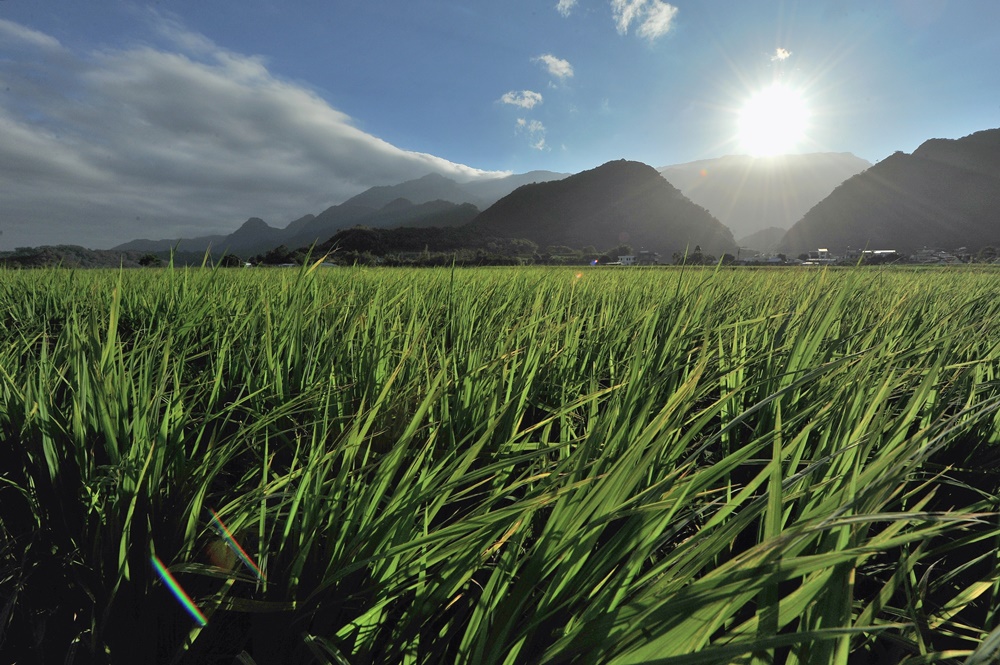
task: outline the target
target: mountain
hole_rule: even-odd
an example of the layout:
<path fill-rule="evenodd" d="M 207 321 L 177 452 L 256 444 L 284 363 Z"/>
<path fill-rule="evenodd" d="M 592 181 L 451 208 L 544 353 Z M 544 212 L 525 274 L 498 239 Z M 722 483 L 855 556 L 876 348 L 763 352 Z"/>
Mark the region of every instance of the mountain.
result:
<path fill-rule="evenodd" d="M 224 235 L 212 235 L 188 239 L 163 239 L 159 240 L 143 239 L 137 239 L 113 247 L 108 251 L 122 252 L 135 251 L 149 253 L 168 252 L 174 249 L 181 252 L 187 252 L 204 253 L 209 246 L 218 247 L 223 245 L 228 236 Z"/>
<path fill-rule="evenodd" d="M 568 174 L 557 173 L 548 171 L 533 171 L 527 173 L 464 183 L 460 183 L 438 174 L 429 174 L 424 177 L 394 185 L 373 187 L 346 201 L 345 205 L 363 206 L 380 209 L 394 200 L 403 198 L 417 205 L 437 200 L 449 201 L 455 203 L 470 203 L 484 209 L 515 189 L 525 184 L 550 181 L 565 178 Z"/>
<path fill-rule="evenodd" d="M 291 248 L 308 246 L 315 242 L 322 242 L 341 229 L 365 223 L 367 219 L 378 213 L 376 209 L 369 207 L 346 203 L 329 207 L 308 221 L 291 230 L 291 225 L 285 228 L 291 232 L 279 244 L 283 244 Z M 267 250 L 277 245 L 271 245 Z"/>
<path fill-rule="evenodd" d="M 571 174 L 540 170 L 536 170 L 521 174 L 515 174 L 501 178 L 479 180 L 470 182 L 462 185 L 470 194 L 478 199 L 478 203 L 474 200 L 467 201 L 477 205 L 481 209 L 485 209 L 500 199 L 523 185 L 564 179 Z"/>
<path fill-rule="evenodd" d="M 787 230 L 779 227 L 769 227 L 753 233 L 737 240 L 740 247 L 760 252 L 769 253 L 776 251 L 779 246 Z"/>
<path fill-rule="evenodd" d="M 568 175 L 549 171 L 532 171 L 527 173 L 464 183 L 460 183 L 438 174 L 432 174 L 395 185 L 373 187 L 341 204 L 333 206 L 316 215 L 308 214 L 290 223 L 283 229 L 270 226 L 258 218 L 251 218 L 232 234 L 204 236 L 191 239 L 135 240 L 113 247 L 117 251 L 165 252 L 176 247 L 178 251 L 203 253 L 210 247 L 231 252 L 244 256 L 263 252 L 282 244 L 291 247 L 308 247 L 314 242 L 323 242 L 339 231 L 358 224 L 383 229 L 395 226 L 428 227 L 432 226 L 449 227 L 466 224 L 482 209 L 524 184 L 562 179 Z"/>
<path fill-rule="evenodd" d="M 310 246 L 314 242 L 322 243 L 341 230 L 359 225 L 373 228 L 414 227 L 437 226 L 441 227 L 460 226 L 472 220 L 480 212 L 474 205 L 466 203 L 458 204 L 441 200 L 428 201 L 418 205 L 404 198 L 396 198 L 377 210 L 353 204 L 349 201 L 327 209 L 304 226 L 294 235 L 279 242 L 291 248 Z"/>
<path fill-rule="evenodd" d="M 59 245 L 19 248 L 12 252 L 0 252 L 0 267 L 15 268 L 58 266 L 65 268 L 136 268 L 143 265 L 144 252 L 123 250 L 94 250 L 74 245 Z"/>
<path fill-rule="evenodd" d="M 264 252 L 283 244 L 290 248 L 308 247 L 314 243 L 322 243 L 342 229 L 360 225 L 376 228 L 388 228 L 401 226 L 422 227 L 434 226 L 447 227 L 465 225 L 480 212 L 474 205 L 466 203 L 460 204 L 437 200 L 416 205 L 405 199 L 397 199 L 378 209 L 346 203 L 329 208 L 318 215 L 307 215 L 292 222 L 283 229 L 270 226 L 258 217 L 250 218 L 233 233 L 225 236 L 216 235 L 190 239 L 153 241 L 137 240 L 115 247 L 114 251 L 166 252 L 177 245 L 178 251 L 203 253 L 211 247 L 219 251 L 226 251 L 245 257 Z"/>
<path fill-rule="evenodd" d="M 870 167 L 870 163 L 849 153 L 814 153 L 799 155 L 785 155 L 770 157 L 729 156 L 658 168 L 660 173 L 694 202 L 704 207 L 731 229 L 735 237 L 740 238 L 769 227 L 788 228 L 845 180 Z"/>
<path fill-rule="evenodd" d="M 345 201 L 343 205 L 352 206 L 362 206 L 376 209 L 380 209 L 394 200 L 402 198 L 414 203 L 423 203 L 435 200 L 445 200 L 455 202 L 471 202 L 477 205 L 480 201 L 471 201 L 469 193 L 455 181 L 439 174 L 432 173 L 417 179 L 406 181 L 400 184 L 385 186 L 375 186 Z"/>
<path fill-rule="evenodd" d="M 283 230 L 269 226 L 260 218 L 253 217 L 249 219 L 238 229 L 227 237 L 219 249 L 227 248 L 229 252 L 240 255 L 251 253 L 258 247 L 265 245 L 271 247 L 282 244 Z"/>
<path fill-rule="evenodd" d="M 911 154 L 898 152 L 845 182 L 809 211 L 786 233 L 780 248 L 791 255 L 825 246 L 835 253 L 847 248 L 892 249 L 908 253 L 924 247 L 951 248 L 967 247 L 973 251 L 1000 242 L 997 212 L 1000 208 L 1000 128 L 977 132 L 957 140 L 933 139 L 924 143 Z"/>
<path fill-rule="evenodd" d="M 667 261 L 675 250 L 681 252 L 699 245 L 705 254 L 736 253 L 737 247 L 730 231 L 702 207 L 693 203 L 649 165 L 620 159 L 560 180 L 523 186 L 501 199 L 474 219 L 470 225 L 473 230 L 498 236 L 530 239 L 540 246 L 561 245 L 579 248 L 591 245 L 602 251 L 628 242 L 636 251 L 642 249 L 659 252 Z"/>

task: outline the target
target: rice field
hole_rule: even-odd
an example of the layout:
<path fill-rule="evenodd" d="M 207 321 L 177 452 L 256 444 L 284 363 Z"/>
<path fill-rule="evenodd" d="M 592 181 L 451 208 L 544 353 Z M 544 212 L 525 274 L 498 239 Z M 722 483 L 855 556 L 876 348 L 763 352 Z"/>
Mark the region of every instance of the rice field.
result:
<path fill-rule="evenodd" d="M 0 660 L 22 663 L 747 663 L 988 663 L 1000 654 L 1000 497 L 1000 273 L 992 270 L 434 269 L 304 269 L 298 270 L 0 271 Z"/>

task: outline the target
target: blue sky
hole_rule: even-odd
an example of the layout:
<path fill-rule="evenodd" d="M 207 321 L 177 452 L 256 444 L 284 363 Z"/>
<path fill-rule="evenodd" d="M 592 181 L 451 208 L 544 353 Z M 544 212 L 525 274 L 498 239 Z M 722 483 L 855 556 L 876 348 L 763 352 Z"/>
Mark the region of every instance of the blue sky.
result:
<path fill-rule="evenodd" d="M 380 2 L 369 0 L 104 2 L 2 0 L 0 12 L 0 248 L 67 242 L 102 248 L 137 237 L 159 238 L 230 232 L 251 215 L 281 226 L 304 213 L 315 213 L 373 185 L 390 184 L 436 171 L 460 180 L 539 169 L 574 173 L 620 157 L 663 166 L 742 152 L 737 129 L 740 110 L 754 94 L 777 81 L 800 97 L 809 113 L 806 130 L 792 152 L 850 152 L 874 162 L 898 150 L 910 152 L 927 138 L 955 138 L 1000 125 L 1000 4 L 992 0 L 808 0 L 780 2 L 745 0 L 549 0 Z"/>

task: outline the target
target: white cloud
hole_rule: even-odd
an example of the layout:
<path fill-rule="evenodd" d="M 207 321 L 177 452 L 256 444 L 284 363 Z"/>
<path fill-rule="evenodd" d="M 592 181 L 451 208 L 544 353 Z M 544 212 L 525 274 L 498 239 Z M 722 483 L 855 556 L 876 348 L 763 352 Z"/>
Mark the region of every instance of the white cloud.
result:
<path fill-rule="evenodd" d="M 674 6 L 661 0 L 611 0 L 611 5 L 618 32 L 623 35 L 627 34 L 633 23 L 638 23 L 637 35 L 652 41 L 669 32 L 678 9 Z"/>
<path fill-rule="evenodd" d="M 530 109 L 537 105 L 542 103 L 543 99 L 541 94 L 530 90 L 524 90 L 522 91 L 510 91 L 504 94 L 500 99 L 501 103 L 517 106 L 521 108 Z"/>
<path fill-rule="evenodd" d="M 650 41 L 652 41 L 667 33 L 671 29 L 673 20 L 678 11 L 677 7 L 661 1 L 662 0 L 653 0 L 647 8 L 645 17 L 643 22 L 637 33 L 641 37 L 645 38 Z"/>
<path fill-rule="evenodd" d="M 0 96 L 0 241 L 3 247 L 61 243 L 106 247 L 137 238 L 172 238 L 231 232 L 252 215 L 281 226 L 306 213 L 316 213 L 374 185 L 393 184 L 435 172 L 461 181 L 495 175 L 424 153 L 403 150 L 357 128 L 350 117 L 335 109 L 312 90 L 272 75 L 262 60 L 223 50 L 202 36 L 186 33 L 175 24 L 165 24 L 162 33 L 173 35 L 171 51 L 144 46 L 79 54 L 63 48 L 52 37 L 0 20 L 1 78 L 9 83 L 9 91 Z"/>
<path fill-rule="evenodd" d="M 559 58 L 551 54 L 544 54 L 531 60 L 543 63 L 546 67 L 550 75 L 557 77 L 561 79 L 573 77 L 574 73 L 572 65 L 567 60 Z"/>
<path fill-rule="evenodd" d="M 17 42 L 40 49 L 49 50 L 57 50 L 62 48 L 60 43 L 55 38 L 13 22 L 4 19 L 0 19 L 0 35 L 5 43 Z"/>
<path fill-rule="evenodd" d="M 612 0 L 611 4 L 614 18 L 617 25 L 618 32 L 623 35 L 627 33 L 632 22 L 640 15 L 641 11 L 647 0 Z"/>
<path fill-rule="evenodd" d="M 556 6 L 556 10 L 564 17 L 568 17 L 573 9 L 576 7 L 578 0 L 559 0 Z"/>
<path fill-rule="evenodd" d="M 526 134 L 528 138 L 530 147 L 537 150 L 548 150 L 546 142 L 546 129 L 543 123 L 537 120 L 528 120 L 525 118 L 518 118 L 516 122 L 515 134 Z"/>
<path fill-rule="evenodd" d="M 783 61 L 789 58 L 793 54 L 785 48 L 778 47 L 780 48 L 776 48 L 774 55 L 771 56 L 771 61 Z"/>

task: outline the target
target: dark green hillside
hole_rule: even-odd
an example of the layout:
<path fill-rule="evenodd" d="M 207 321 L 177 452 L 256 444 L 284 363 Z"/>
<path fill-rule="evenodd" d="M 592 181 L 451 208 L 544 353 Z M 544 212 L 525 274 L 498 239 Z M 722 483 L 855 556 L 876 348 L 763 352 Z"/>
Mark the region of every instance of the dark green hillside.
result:
<path fill-rule="evenodd" d="M 912 154 L 896 153 L 838 187 L 829 197 L 818 204 L 788 231 L 781 245 L 782 250 L 794 254 L 823 246 L 837 252 L 849 246 L 912 252 L 922 247 L 967 248 L 973 251 L 1000 241 L 1000 129 L 979 132 L 957 140 L 936 139 L 925 142 Z"/>
<path fill-rule="evenodd" d="M 417 204 L 405 199 L 398 199 L 385 206 L 369 220 L 366 220 L 366 225 L 387 228 L 404 226 L 411 227 L 451 227 L 465 225 L 479 213 L 478 207 L 468 203 L 457 204 L 442 200 L 438 200 Z"/>
<path fill-rule="evenodd" d="M 399 255 L 421 254 L 426 260 L 434 264 L 456 260 L 461 263 L 471 259 L 478 263 L 509 264 L 508 259 L 518 262 L 517 256 L 532 255 L 538 247 L 525 239 L 493 237 L 465 226 L 371 228 L 358 226 L 339 231 L 327 241 L 317 246 L 313 252 L 317 255 L 331 254 L 349 262 L 359 254 L 366 254 L 374 256 Z M 432 261 L 428 254 L 439 254 Z"/>
<path fill-rule="evenodd" d="M 637 249 L 657 251 L 666 257 L 697 245 L 707 254 L 735 253 L 737 247 L 730 231 L 703 208 L 693 203 L 649 166 L 638 162 L 620 160 L 556 181 L 523 186 L 502 199 L 478 216 L 470 225 L 476 230 L 495 235 L 530 239 L 540 246 L 552 245 L 610 247 L 626 242 Z"/>

